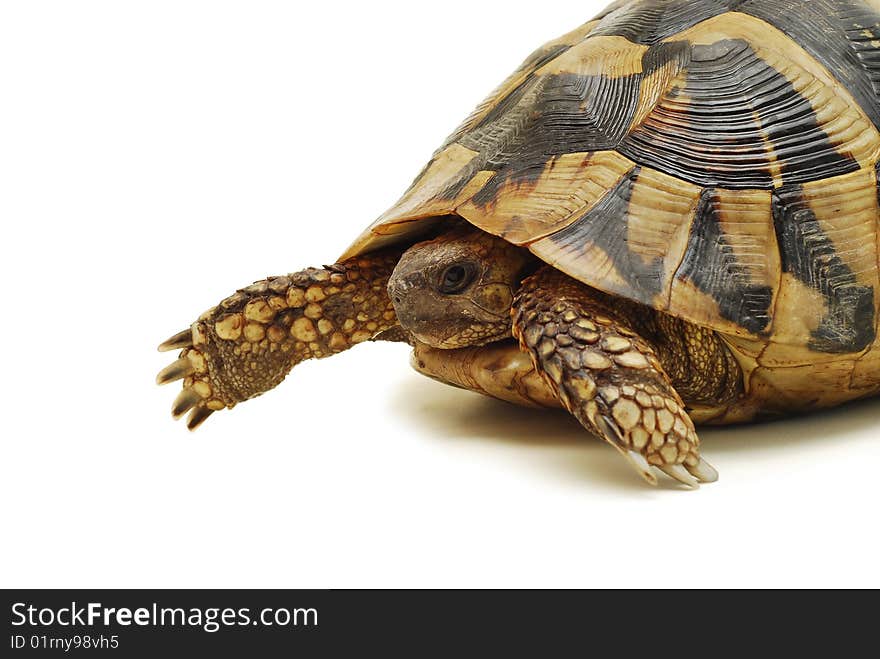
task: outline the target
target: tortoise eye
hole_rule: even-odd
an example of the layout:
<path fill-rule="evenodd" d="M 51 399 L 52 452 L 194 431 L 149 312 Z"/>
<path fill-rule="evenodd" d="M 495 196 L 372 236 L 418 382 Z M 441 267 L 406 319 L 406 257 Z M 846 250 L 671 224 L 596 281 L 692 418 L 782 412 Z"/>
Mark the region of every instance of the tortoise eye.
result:
<path fill-rule="evenodd" d="M 443 272 L 440 279 L 439 291 L 444 294 L 454 294 L 462 291 L 473 281 L 477 269 L 473 264 L 467 263 L 461 263 L 447 267 Z"/>

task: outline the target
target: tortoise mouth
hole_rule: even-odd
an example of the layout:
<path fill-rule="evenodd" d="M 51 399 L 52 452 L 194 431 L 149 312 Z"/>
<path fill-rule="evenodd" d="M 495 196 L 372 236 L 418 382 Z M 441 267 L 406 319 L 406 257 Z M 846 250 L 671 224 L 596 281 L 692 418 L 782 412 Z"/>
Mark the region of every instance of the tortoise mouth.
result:
<path fill-rule="evenodd" d="M 417 342 L 433 349 L 446 350 L 452 350 L 471 347 L 479 347 L 504 341 L 512 338 L 509 326 L 500 322 L 496 326 L 484 325 L 478 328 L 468 328 L 452 335 L 441 338 L 431 334 L 422 334 L 410 332 Z"/>
<path fill-rule="evenodd" d="M 509 313 L 497 314 L 489 312 L 479 306 L 468 295 L 445 296 L 430 289 L 416 286 L 389 286 L 389 294 L 400 326 L 420 343 L 439 349 L 451 349 L 484 344 L 511 336 Z"/>

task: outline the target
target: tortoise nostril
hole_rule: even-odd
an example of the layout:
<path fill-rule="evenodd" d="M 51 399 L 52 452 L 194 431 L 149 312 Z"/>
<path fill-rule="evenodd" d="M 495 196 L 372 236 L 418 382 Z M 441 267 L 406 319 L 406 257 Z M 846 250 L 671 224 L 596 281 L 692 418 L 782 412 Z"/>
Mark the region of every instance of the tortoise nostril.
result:
<path fill-rule="evenodd" d="M 401 298 L 399 295 L 395 295 L 393 299 L 394 303 L 399 305 L 401 302 Z"/>
<path fill-rule="evenodd" d="M 419 271 L 410 274 L 405 277 L 402 282 L 404 289 L 413 288 L 422 288 L 425 283 L 425 276 L 423 272 Z"/>

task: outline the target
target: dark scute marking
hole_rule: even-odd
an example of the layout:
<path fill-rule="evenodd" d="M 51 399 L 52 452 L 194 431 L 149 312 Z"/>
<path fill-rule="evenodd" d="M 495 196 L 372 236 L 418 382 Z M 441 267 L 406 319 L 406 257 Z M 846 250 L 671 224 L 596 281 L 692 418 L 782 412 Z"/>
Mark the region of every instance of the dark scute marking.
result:
<path fill-rule="evenodd" d="M 503 98 L 481 119 L 470 133 L 470 139 L 474 140 L 474 134 L 479 134 L 487 132 L 494 126 L 507 114 L 521 102 L 526 93 L 533 90 L 538 82 L 537 78 L 532 74 L 515 87 Z"/>
<path fill-rule="evenodd" d="M 613 79 L 602 76 L 583 76 L 565 73 L 543 76 L 533 81 L 531 88 L 518 95 L 517 103 L 498 116 L 494 122 L 488 121 L 460 139 L 460 144 L 483 154 L 483 168 L 499 172 L 472 200 L 476 204 L 485 206 L 494 201 L 500 188 L 526 183 L 534 183 L 551 164 L 556 156 L 571 153 L 584 153 L 614 149 L 628 132 L 638 103 L 641 74 Z"/>
<path fill-rule="evenodd" d="M 644 54 L 642 60 L 643 76 L 648 77 L 658 69 L 672 62 L 676 64 L 678 69 L 685 68 L 689 63 L 692 55 L 690 42 L 685 41 L 672 41 L 658 44 L 649 48 Z"/>
<path fill-rule="evenodd" d="M 720 201 L 714 189 L 703 190 L 693 222 L 685 255 L 675 278 L 693 283 L 699 290 L 713 298 L 717 303 L 722 317 L 743 327 L 753 334 L 761 334 L 767 329 L 771 320 L 771 308 L 773 301 L 773 291 L 769 286 L 753 284 L 748 273 L 738 262 L 734 251 L 723 231 L 719 215 Z"/>
<path fill-rule="evenodd" d="M 878 200 L 878 204 L 880 204 L 880 163 L 879 161 L 875 167 L 875 174 L 877 193 Z"/>
<path fill-rule="evenodd" d="M 663 284 L 663 259 L 657 257 L 647 264 L 640 256 L 629 249 L 627 241 L 628 233 L 629 206 L 633 188 L 641 169 L 637 167 L 626 176 L 596 204 L 580 218 L 567 227 L 551 235 L 549 239 L 564 252 L 579 252 L 582 247 L 591 243 L 602 249 L 615 266 L 616 270 L 632 289 L 632 299 L 651 305 L 655 296 L 661 291 Z"/>
<path fill-rule="evenodd" d="M 703 0 L 696 2 L 692 0 L 643 0 L 625 5 L 603 15 L 601 23 L 595 27 L 591 35 L 620 36 L 639 44 L 652 45 L 691 27 L 703 21 L 729 11 L 730 0 Z"/>
<path fill-rule="evenodd" d="M 871 345 L 875 338 L 874 311 L 874 292 L 872 287 L 852 286 L 838 291 L 831 308 L 819 327 L 814 331 L 810 347 L 823 352 L 841 353 L 860 352 Z"/>
<path fill-rule="evenodd" d="M 704 187 L 718 187 L 730 189 L 773 189 L 773 181 L 765 134 L 781 170 L 784 183 L 795 184 L 822 179 L 858 170 L 859 164 L 848 156 L 837 151 L 819 125 L 811 104 L 797 92 L 788 80 L 755 54 L 746 41 L 728 39 L 709 45 L 693 45 L 683 89 L 669 89 L 653 114 L 621 144 L 619 151 L 634 161 Z"/>
<path fill-rule="evenodd" d="M 557 44 L 552 46 L 539 48 L 529 56 L 511 76 L 527 73 L 522 82 L 512 90 L 504 97 L 491 96 L 478 106 L 474 111 L 447 139 L 443 146 L 459 141 L 461 137 L 475 128 L 497 120 L 498 116 L 518 100 L 529 84 L 534 78 L 534 72 L 568 50 L 572 45 Z M 488 110 L 487 114 L 480 120 L 476 119 Z"/>
<path fill-rule="evenodd" d="M 880 14 L 860 0 L 748 0 L 737 3 L 736 10 L 756 17 L 772 25 L 787 35 L 830 71 L 855 99 L 874 125 L 880 128 L 880 49 L 875 45 L 880 39 Z"/>
<path fill-rule="evenodd" d="M 563 73 L 537 77 L 514 98 L 505 99 L 498 107 L 503 110 L 460 139 L 462 146 L 479 151 L 487 156 L 487 168 L 499 170 L 508 165 L 517 170 L 534 166 L 555 155 L 611 149 L 616 147 L 627 133 L 638 103 L 641 75 L 614 78 Z"/>
<path fill-rule="evenodd" d="M 499 190 L 507 185 L 505 177 L 496 175 L 487 182 L 471 199 L 471 203 L 484 209 L 494 202 L 498 196 Z"/>
<path fill-rule="evenodd" d="M 534 185 L 546 169 L 553 167 L 553 159 L 536 163 L 518 162 L 505 166 L 492 178 L 471 198 L 471 202 L 476 205 L 485 208 L 496 201 L 500 190 L 508 190 L 522 186 Z"/>
<path fill-rule="evenodd" d="M 483 163 L 479 157 L 475 157 L 473 161 L 461 169 L 446 187 L 436 195 L 436 200 L 449 201 L 457 198 L 481 168 Z"/>
<path fill-rule="evenodd" d="M 470 132 L 459 140 L 461 144 L 482 154 L 482 167 L 499 172 L 472 200 L 476 204 L 486 206 L 496 198 L 498 190 L 511 184 L 534 183 L 559 155 L 609 150 L 618 147 L 628 133 L 638 104 L 642 80 L 673 60 L 683 66 L 690 54 L 690 46 L 684 42 L 661 43 L 647 50 L 642 59 L 642 73 L 616 78 L 567 74 L 541 76 L 522 83 Z"/>
<path fill-rule="evenodd" d="M 689 55 L 689 46 L 681 42 L 660 44 L 648 49 L 642 57 L 643 73 L 613 78 L 602 75 L 585 76 L 568 73 L 530 77 L 517 86 L 490 111 L 471 131 L 459 140 L 462 145 L 485 154 L 490 167 L 497 169 L 513 162 L 526 163 L 527 167 L 546 161 L 548 157 L 568 153 L 612 149 L 619 145 L 629 128 L 638 105 L 642 79 L 675 59 L 682 65 Z"/>
<path fill-rule="evenodd" d="M 875 340 L 874 292 L 872 287 L 860 285 L 851 269 L 838 257 L 833 243 L 822 229 L 818 220 L 805 200 L 800 186 L 785 186 L 773 194 L 773 218 L 779 246 L 783 271 L 791 274 L 807 286 L 821 293 L 826 300 L 827 312 L 820 325 L 813 333 L 809 347 L 824 353 L 853 353 L 862 351 Z"/>

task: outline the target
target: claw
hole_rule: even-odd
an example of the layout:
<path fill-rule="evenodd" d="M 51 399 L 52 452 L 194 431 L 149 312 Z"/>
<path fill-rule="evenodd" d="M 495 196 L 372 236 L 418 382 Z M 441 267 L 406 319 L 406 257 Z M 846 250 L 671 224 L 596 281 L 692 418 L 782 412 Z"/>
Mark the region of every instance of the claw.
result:
<path fill-rule="evenodd" d="M 699 486 L 699 481 L 695 478 L 680 464 L 672 465 L 659 466 L 658 468 L 672 478 L 689 487 L 696 490 Z"/>
<path fill-rule="evenodd" d="M 649 484 L 656 486 L 658 481 L 652 470 L 651 466 L 642 454 L 635 451 L 627 451 L 622 453 L 626 459 Z"/>
<path fill-rule="evenodd" d="M 199 427 L 214 411 L 204 406 L 199 406 L 192 411 L 187 421 L 187 428 L 192 431 Z"/>
<path fill-rule="evenodd" d="M 600 415 L 596 417 L 596 422 L 605 433 L 605 437 L 612 446 L 619 451 L 627 461 L 639 474 L 643 479 L 651 485 L 657 485 L 657 479 L 652 470 L 651 466 L 644 457 L 639 452 L 629 450 L 625 445 L 621 438 L 620 433 L 615 423 L 605 415 Z"/>
<path fill-rule="evenodd" d="M 191 389 L 183 389 L 174 402 L 172 409 L 172 416 L 176 419 L 180 418 L 183 414 L 196 405 L 202 399 L 196 392 Z"/>
<path fill-rule="evenodd" d="M 158 350 L 161 352 L 165 352 L 185 348 L 192 346 L 192 332 L 189 328 L 176 334 L 165 341 L 158 346 Z"/>
<path fill-rule="evenodd" d="M 194 370 L 190 360 L 184 357 L 177 360 L 162 370 L 156 377 L 157 384 L 161 385 L 182 379 L 193 373 Z"/>
<path fill-rule="evenodd" d="M 703 483 L 709 483 L 716 482 L 719 477 L 718 471 L 711 465 L 702 458 L 696 466 L 684 465 L 685 469 L 699 481 Z"/>

